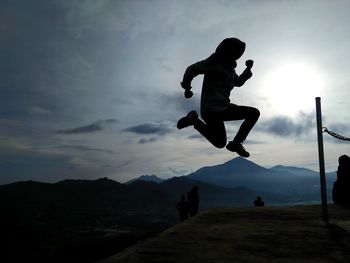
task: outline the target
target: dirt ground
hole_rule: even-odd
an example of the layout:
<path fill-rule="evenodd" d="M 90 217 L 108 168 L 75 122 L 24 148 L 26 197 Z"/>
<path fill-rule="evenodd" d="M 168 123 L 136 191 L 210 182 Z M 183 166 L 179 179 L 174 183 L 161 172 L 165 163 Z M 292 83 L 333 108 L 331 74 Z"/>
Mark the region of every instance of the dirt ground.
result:
<path fill-rule="evenodd" d="M 329 206 L 330 223 L 326 225 L 321 218 L 321 205 L 309 205 L 307 206 L 271 207 L 251 208 L 217 208 L 204 211 L 195 217 L 171 228 L 154 237 L 144 241 L 107 259 L 102 263 L 153 263 L 160 262 L 164 263 L 187 262 L 196 263 L 247 262 L 251 263 L 274 262 L 300 263 L 305 262 L 350 262 L 350 210 L 333 205 Z"/>

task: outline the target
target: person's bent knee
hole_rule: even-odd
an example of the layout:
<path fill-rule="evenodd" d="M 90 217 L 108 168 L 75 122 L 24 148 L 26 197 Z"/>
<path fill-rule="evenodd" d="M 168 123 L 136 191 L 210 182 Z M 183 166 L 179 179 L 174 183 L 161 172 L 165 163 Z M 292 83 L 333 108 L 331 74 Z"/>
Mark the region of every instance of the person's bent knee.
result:
<path fill-rule="evenodd" d="M 256 120 L 257 119 L 260 117 L 260 111 L 258 109 L 254 108 L 252 109 L 254 109 L 252 113 L 252 114 Z"/>
<path fill-rule="evenodd" d="M 216 147 L 220 149 L 224 148 L 226 146 L 226 142 L 225 144 L 221 144 L 213 145 Z"/>
<path fill-rule="evenodd" d="M 226 141 L 217 141 L 219 142 L 215 142 L 212 144 L 216 147 L 220 149 L 225 147 L 226 145 Z"/>

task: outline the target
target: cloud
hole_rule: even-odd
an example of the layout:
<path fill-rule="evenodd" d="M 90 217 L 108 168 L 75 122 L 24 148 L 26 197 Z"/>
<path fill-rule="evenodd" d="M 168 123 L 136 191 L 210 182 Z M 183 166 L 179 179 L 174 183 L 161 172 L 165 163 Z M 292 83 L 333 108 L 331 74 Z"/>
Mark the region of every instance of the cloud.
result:
<path fill-rule="evenodd" d="M 175 176 L 183 176 L 187 174 L 190 174 L 192 171 L 185 169 L 178 169 L 174 167 L 170 167 L 170 165 L 168 168 L 171 173 Z"/>
<path fill-rule="evenodd" d="M 27 112 L 31 114 L 36 115 L 51 114 L 52 112 L 53 111 L 44 108 L 35 106 L 32 106 L 28 108 Z"/>
<path fill-rule="evenodd" d="M 56 148 L 63 149 L 78 151 L 83 152 L 99 152 L 109 154 L 117 154 L 117 153 L 111 150 L 106 149 L 98 148 L 89 147 L 84 145 L 59 145 L 61 146 L 56 146 Z"/>
<path fill-rule="evenodd" d="M 266 144 L 267 143 L 263 141 L 249 140 L 249 139 L 244 142 L 245 144 L 254 145 Z"/>
<path fill-rule="evenodd" d="M 77 128 L 71 128 L 57 131 L 57 133 L 64 134 L 74 134 L 91 133 L 103 130 L 107 125 L 113 124 L 119 122 L 115 119 L 111 118 L 112 119 L 101 120 L 94 122 L 88 125 L 76 127 Z"/>
<path fill-rule="evenodd" d="M 151 138 L 142 138 L 139 140 L 139 144 L 143 144 L 153 142 L 157 140 L 157 138 L 153 137 Z"/>
<path fill-rule="evenodd" d="M 163 136 L 172 132 L 173 129 L 171 128 L 169 123 L 163 123 L 146 123 L 134 126 L 129 127 L 123 130 L 123 131 L 132 132 L 138 134 L 148 135 L 152 134 L 156 134 L 160 136 Z"/>
<path fill-rule="evenodd" d="M 330 141 L 341 144 L 345 144 L 349 143 L 348 139 L 350 138 L 350 131 L 349 133 L 350 128 L 350 124 L 346 123 L 332 123 L 327 127 L 326 127 L 328 131 L 330 131 L 334 136 L 330 135 L 332 134 L 327 134 L 327 136 L 324 135 L 324 139 L 328 141 Z M 339 135 L 340 137 L 336 136 Z"/>
<path fill-rule="evenodd" d="M 193 134 L 187 137 L 190 139 L 202 139 L 203 137 L 201 134 L 197 133 L 198 134 Z"/>
<path fill-rule="evenodd" d="M 285 116 L 280 116 L 272 118 L 266 121 L 262 122 L 257 125 L 257 129 L 264 132 L 277 136 L 286 137 L 295 136 L 299 137 L 303 135 L 307 134 L 313 129 L 315 129 L 315 113 L 305 113 L 301 112 L 296 118 L 293 118 Z"/>
<path fill-rule="evenodd" d="M 349 133 L 350 128 L 350 124 L 346 123 L 331 123 L 328 128 L 328 129 L 332 131 L 343 135 L 343 136 L 348 135 L 350 135 L 350 134 L 346 134 Z"/>
<path fill-rule="evenodd" d="M 159 95 L 157 103 L 163 107 L 168 109 L 170 105 L 173 109 L 174 109 L 181 114 L 186 114 L 191 111 L 195 110 L 199 112 L 200 100 L 199 91 L 195 90 L 194 92 L 194 96 L 190 99 L 186 99 L 183 94 L 183 90 L 179 87 L 177 93 L 173 94 L 161 94 Z"/>

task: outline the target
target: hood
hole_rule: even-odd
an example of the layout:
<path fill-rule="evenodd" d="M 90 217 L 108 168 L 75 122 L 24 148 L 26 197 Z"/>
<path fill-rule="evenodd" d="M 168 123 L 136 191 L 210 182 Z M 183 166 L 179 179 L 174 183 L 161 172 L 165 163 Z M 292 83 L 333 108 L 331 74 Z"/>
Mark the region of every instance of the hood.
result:
<path fill-rule="evenodd" d="M 339 165 L 346 167 L 347 165 L 350 169 L 350 157 L 346 155 L 343 155 L 338 158 Z"/>
<path fill-rule="evenodd" d="M 215 51 L 216 55 L 220 57 L 221 59 L 229 61 L 230 60 L 238 60 L 243 54 L 245 50 L 246 44 L 240 40 L 236 38 L 226 38 L 219 44 Z"/>

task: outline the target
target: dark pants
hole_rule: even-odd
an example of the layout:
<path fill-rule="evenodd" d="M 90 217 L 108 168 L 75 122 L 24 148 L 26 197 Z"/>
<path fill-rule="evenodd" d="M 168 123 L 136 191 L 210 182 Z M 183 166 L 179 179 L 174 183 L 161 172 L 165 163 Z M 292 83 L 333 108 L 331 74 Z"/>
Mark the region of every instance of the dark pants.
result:
<path fill-rule="evenodd" d="M 247 137 L 249 133 L 257 121 L 260 115 L 259 110 L 255 108 L 246 106 L 230 105 L 226 110 L 219 112 L 214 112 L 208 113 L 203 116 L 202 117 L 205 122 L 201 121 L 200 119 L 194 124 L 194 128 L 199 132 L 210 142 L 217 148 L 222 148 L 226 146 L 227 140 L 226 132 L 224 122 L 225 121 L 244 120 L 237 133 L 233 141 L 238 143 L 242 143 Z"/>
<path fill-rule="evenodd" d="M 196 215 L 198 213 L 199 207 L 198 203 L 190 203 L 189 206 L 189 213 L 190 217 L 192 217 Z"/>

